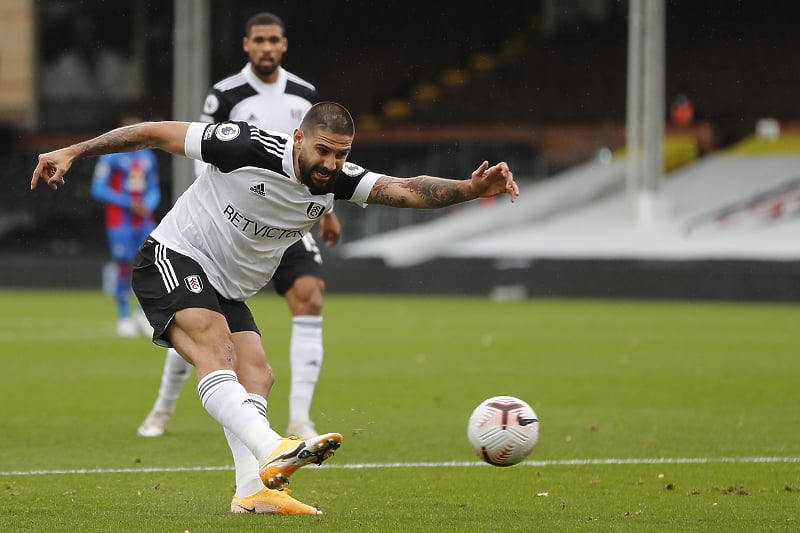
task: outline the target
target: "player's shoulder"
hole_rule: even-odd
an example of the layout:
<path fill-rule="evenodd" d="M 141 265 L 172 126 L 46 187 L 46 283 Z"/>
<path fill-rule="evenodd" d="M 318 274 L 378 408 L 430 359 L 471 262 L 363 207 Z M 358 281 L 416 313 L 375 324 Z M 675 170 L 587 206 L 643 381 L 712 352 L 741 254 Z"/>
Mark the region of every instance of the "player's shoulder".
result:
<path fill-rule="evenodd" d="M 248 81 L 241 71 L 224 78 L 213 85 L 213 89 L 222 92 L 230 91 L 245 85 L 249 85 Z"/>
<path fill-rule="evenodd" d="M 201 137 L 203 143 L 239 145 L 240 149 L 245 145 L 254 143 L 258 145 L 284 148 L 291 138 L 288 133 L 261 128 L 255 124 L 242 120 L 227 120 L 218 123 L 210 124 L 203 124 L 204 128 Z"/>
<path fill-rule="evenodd" d="M 318 102 L 319 97 L 315 85 L 301 77 L 291 72 L 286 71 L 286 87 L 285 92 L 288 94 L 298 96 L 303 98 L 310 102 L 312 105 Z"/>
<path fill-rule="evenodd" d="M 286 70 L 287 81 L 298 84 L 306 88 L 311 90 L 316 91 L 316 88 L 314 84 L 294 73 Z"/>
<path fill-rule="evenodd" d="M 215 122 L 226 116 L 230 109 L 242 101 L 258 94 L 256 88 L 251 85 L 244 73 L 240 71 L 225 78 L 213 85 L 204 102 L 203 109 L 202 120 L 208 122 Z"/>

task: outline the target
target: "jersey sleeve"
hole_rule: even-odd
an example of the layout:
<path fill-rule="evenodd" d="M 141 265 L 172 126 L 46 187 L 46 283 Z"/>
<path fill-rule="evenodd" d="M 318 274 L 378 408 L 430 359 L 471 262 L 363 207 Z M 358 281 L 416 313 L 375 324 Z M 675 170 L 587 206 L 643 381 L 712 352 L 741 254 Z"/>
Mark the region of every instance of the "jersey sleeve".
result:
<path fill-rule="evenodd" d="M 196 160 L 203 161 L 201 150 L 202 140 L 205 132 L 209 125 L 210 124 L 199 122 L 192 122 L 189 126 L 184 143 L 184 148 L 186 156 Z"/>
<path fill-rule="evenodd" d="M 354 163 L 346 162 L 343 166 L 337 179 L 334 191 L 334 198 L 348 200 L 364 207 L 367 203 L 372 188 L 381 175 L 370 171 Z"/>
<path fill-rule="evenodd" d="M 185 152 L 188 157 L 214 165 L 223 172 L 231 172 L 241 167 L 252 166 L 280 171 L 282 162 L 278 146 L 286 143 L 287 138 L 282 135 L 263 131 L 243 121 L 228 121 L 216 124 L 194 123 L 190 124 L 185 140 Z"/>

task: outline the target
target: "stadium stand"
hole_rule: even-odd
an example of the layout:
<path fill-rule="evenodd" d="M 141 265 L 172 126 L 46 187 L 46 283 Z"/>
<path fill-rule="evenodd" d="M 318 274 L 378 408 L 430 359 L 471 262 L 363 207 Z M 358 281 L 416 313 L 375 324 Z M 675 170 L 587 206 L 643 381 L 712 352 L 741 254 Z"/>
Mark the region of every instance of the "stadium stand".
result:
<path fill-rule="evenodd" d="M 429 280 L 431 272 L 462 261 L 454 272 L 470 272 L 469 279 L 478 280 L 477 272 L 505 270 L 516 295 L 565 295 L 715 299 L 728 298 L 775 300 L 800 300 L 800 216 L 800 137 L 788 134 L 778 139 L 749 139 L 736 146 L 705 157 L 670 174 L 664 182 L 661 193 L 669 206 L 665 215 L 646 228 L 633 222 L 625 186 L 625 160 L 580 165 L 525 190 L 515 205 L 478 206 L 432 222 L 387 233 L 345 245 L 344 256 L 349 259 L 374 260 L 391 268 L 393 278 L 399 269 L 407 279 Z M 421 291 L 433 290 L 428 283 L 416 283 Z M 483 286 L 486 293 L 503 288 Z M 377 273 L 375 261 L 368 267 Z"/>
<path fill-rule="evenodd" d="M 352 161 L 402 176 L 424 167 L 448 176 L 474 167 L 475 158 L 504 158 L 512 162 L 527 198 L 567 200 L 549 207 L 557 212 L 606 214 L 615 210 L 623 223 L 622 177 L 617 169 L 594 162 L 599 152 L 624 148 L 626 33 L 624 3 L 609 2 L 609 15 L 597 26 L 582 24 L 561 30 L 549 28 L 542 16 L 546 2 L 517 0 L 479 13 L 448 0 L 435 6 L 388 0 L 369 12 L 351 3 L 315 6 L 314 11 L 288 1 L 272 5 L 296 31 L 289 36 L 292 52 L 288 68 L 317 82 L 322 96 L 347 104 L 360 123 Z M 797 298 L 797 288 L 776 294 L 756 281 L 687 289 L 709 269 L 722 268 L 740 282 L 742 271 L 797 268 L 793 250 L 767 251 L 785 218 L 766 230 L 750 256 L 703 245 L 706 257 L 673 248 L 674 256 L 581 254 L 569 251 L 570 238 L 556 239 L 565 254 L 536 228 L 572 228 L 567 218 L 536 218 L 537 208 L 521 203 L 514 206 L 513 217 L 523 211 L 522 229 L 498 225 L 487 243 L 454 240 L 440 245 L 443 255 L 416 260 L 408 252 L 405 265 L 388 276 L 381 252 L 366 252 L 372 235 L 416 224 L 447 236 L 451 228 L 492 217 L 493 204 L 442 212 L 384 213 L 389 210 L 336 207 L 345 225 L 345 248 L 329 250 L 327 261 L 333 275 L 331 290 L 351 290 L 356 281 L 381 288 L 491 292 L 469 281 L 482 269 L 507 268 L 527 294 L 605 294 L 626 275 L 633 295 L 667 293 L 716 297 Z M 746 138 L 764 116 L 777 118 L 785 135 L 800 118 L 794 93 L 800 82 L 800 70 L 786 67 L 786 58 L 798 56 L 800 49 L 786 5 L 740 0 L 732 10 L 726 1 L 668 2 L 666 96 L 689 91 L 699 107 L 693 126 L 668 129 L 666 160 L 671 177 L 667 181 L 673 200 L 680 198 L 680 223 L 780 189 L 781 183 L 766 180 L 757 185 L 741 185 L 746 178 L 725 180 L 713 173 L 747 169 L 753 175 L 770 175 L 771 164 L 765 156 L 739 155 L 764 171 L 745 164 L 728 168 L 721 163 L 732 156 L 716 152 Z M 98 206 L 88 198 L 88 181 L 75 180 L 56 197 L 47 191 L 28 192 L 26 180 L 37 152 L 85 136 L 87 132 L 50 132 L 19 139 L 0 156 L 2 178 L 21 183 L 0 197 L 0 277 L 5 284 L 48 283 L 34 265 L 56 258 L 72 267 L 68 284 L 98 286 L 105 245 Z M 261 2 L 212 0 L 215 42 L 236 43 L 246 14 L 264 7 Z M 159 48 L 147 68 L 154 110 L 169 117 L 171 52 Z M 212 78 L 218 78 L 240 67 L 240 48 L 213 49 Z M 521 242 L 526 257 L 505 256 L 492 246 Z M 677 219 L 669 237 L 662 235 L 639 246 L 680 242 Z M 683 279 L 659 288 L 655 280 L 671 273 Z M 163 182 L 166 191 L 171 186 L 170 165 L 165 159 Z M 169 10 L 162 8 L 159 28 L 169 28 Z M 593 243 L 625 242 L 609 233 L 609 238 L 589 239 Z M 569 183 L 572 192 L 550 193 Z M 425 279 L 445 280 L 434 289 Z M 389 263 L 404 253 L 399 244 Z M 769 278 L 783 286 L 781 274 Z M 594 231 L 611 231 L 599 223 Z"/>

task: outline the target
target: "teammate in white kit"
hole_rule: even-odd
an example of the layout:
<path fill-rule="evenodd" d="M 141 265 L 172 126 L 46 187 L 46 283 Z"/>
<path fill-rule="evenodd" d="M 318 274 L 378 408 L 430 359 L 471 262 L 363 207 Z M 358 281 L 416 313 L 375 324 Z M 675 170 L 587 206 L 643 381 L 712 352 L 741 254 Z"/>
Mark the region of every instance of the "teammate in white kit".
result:
<path fill-rule="evenodd" d="M 319 514 L 319 510 L 293 499 L 282 487 L 293 472 L 309 463 L 322 463 L 342 444 L 342 434 L 330 433 L 304 440 L 294 437 L 282 437 L 270 427 L 265 408 L 273 378 L 255 321 L 245 301 L 267 285 L 286 249 L 310 231 L 319 218 L 332 209 L 335 200 L 347 200 L 363 206 L 370 203 L 417 209 L 438 208 L 505 193 L 514 201 L 520 192 L 507 163 L 481 163 L 466 181 L 423 175 L 403 179 L 370 171 L 347 161 L 355 134 L 353 119 L 344 107 L 331 101 L 314 104 L 292 135 L 262 130 L 245 122 L 205 123 L 167 122 L 142 123 L 115 129 L 96 138 L 41 155 L 30 184 L 33 190 L 42 179 L 54 190 L 65 183 L 64 176 L 75 159 L 143 148 L 155 148 L 210 163 L 204 171 L 180 197 L 140 249 L 134 264 L 133 289 L 154 329 L 154 343 L 173 348 L 195 366 L 200 399 L 207 412 L 222 425 L 234 458 L 238 490 L 231 503 L 231 512 Z"/>
<path fill-rule="evenodd" d="M 281 67 L 282 58 L 288 47 L 284 24 L 281 18 L 271 13 L 257 13 L 246 21 L 243 48 L 250 59 L 241 71 L 220 81 L 213 86 L 205 101 L 201 121 L 213 123 L 229 120 L 244 120 L 261 128 L 291 134 L 309 108 L 319 100 L 315 86 Z M 286 434 L 309 438 L 318 433 L 311 419 L 310 410 L 323 359 L 322 310 L 325 283 L 322 273 L 322 258 L 312 233 L 308 233 L 286 250 L 271 282 L 275 291 L 285 298 L 293 316 L 289 355 L 291 374 L 289 397 L 289 422 Z M 158 394 L 152 408 L 137 430 L 139 436 L 156 437 L 163 435 L 174 411 L 181 390 L 192 368 L 174 349 L 168 348 L 166 354 Z M 341 233 L 341 226 L 335 214 L 330 211 L 320 218 L 320 236 L 328 247 L 338 243 Z M 203 170 L 205 163 L 196 160 L 197 175 Z"/>

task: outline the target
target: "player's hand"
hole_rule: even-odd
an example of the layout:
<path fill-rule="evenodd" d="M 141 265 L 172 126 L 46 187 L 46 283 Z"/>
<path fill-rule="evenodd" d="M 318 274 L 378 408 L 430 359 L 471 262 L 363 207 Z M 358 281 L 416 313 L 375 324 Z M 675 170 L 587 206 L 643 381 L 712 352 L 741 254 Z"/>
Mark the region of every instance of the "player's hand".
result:
<path fill-rule="evenodd" d="M 131 201 L 131 205 L 130 209 L 132 213 L 138 216 L 145 218 L 151 217 L 152 213 L 142 202 L 143 201 L 135 199 Z"/>
<path fill-rule="evenodd" d="M 331 247 L 336 245 L 341 238 L 342 228 L 337 216 L 333 213 L 329 213 L 324 215 L 320 223 L 320 227 L 319 236 L 323 241 L 326 247 Z"/>
<path fill-rule="evenodd" d="M 500 162 L 490 167 L 488 161 L 484 161 L 471 175 L 472 183 L 475 191 L 480 198 L 491 197 L 505 193 L 509 195 L 511 202 L 514 202 L 519 195 L 519 190 L 518 185 L 514 180 L 513 175 L 506 162 Z"/>
<path fill-rule="evenodd" d="M 37 187 L 39 180 L 44 180 L 51 189 L 56 190 L 60 186 L 65 184 L 64 176 L 71 166 L 73 159 L 63 154 L 61 149 L 56 151 L 38 155 L 38 163 L 33 173 L 30 186 L 31 190 Z"/>

